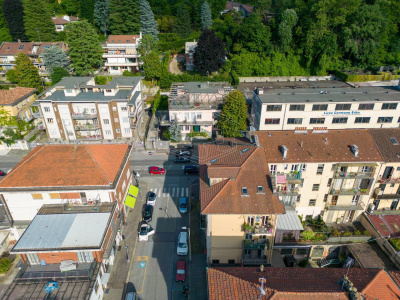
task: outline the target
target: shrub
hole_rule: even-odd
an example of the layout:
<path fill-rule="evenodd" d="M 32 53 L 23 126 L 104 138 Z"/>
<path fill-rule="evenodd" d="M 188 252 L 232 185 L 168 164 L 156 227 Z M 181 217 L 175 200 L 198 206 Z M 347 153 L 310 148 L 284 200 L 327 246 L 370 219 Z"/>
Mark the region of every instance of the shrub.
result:
<path fill-rule="evenodd" d="M 303 239 L 306 240 L 311 240 L 315 237 L 315 233 L 312 231 L 303 231 L 302 234 Z"/>
<path fill-rule="evenodd" d="M 400 251 L 400 238 L 391 238 L 389 241 L 391 245 L 395 248 L 396 251 Z"/>
<path fill-rule="evenodd" d="M 335 229 L 332 231 L 332 234 L 336 237 L 340 237 L 341 236 L 341 232 Z"/>
<path fill-rule="evenodd" d="M 298 265 L 300 267 L 307 267 L 309 264 L 308 260 L 304 259 L 305 260 L 300 261 Z"/>
<path fill-rule="evenodd" d="M 3 274 L 7 272 L 10 268 L 12 261 L 10 258 L 2 257 L 0 260 L 0 274 Z"/>
<path fill-rule="evenodd" d="M 364 235 L 370 236 L 372 234 L 370 232 L 366 231 L 364 231 L 363 234 Z"/>
<path fill-rule="evenodd" d="M 344 232 L 343 236 L 346 236 L 344 237 L 348 236 L 352 236 L 352 233 L 349 231 L 345 231 L 347 232 Z"/>
<path fill-rule="evenodd" d="M 360 236 L 358 235 L 362 235 L 361 231 L 357 230 L 353 232 L 353 235 Z"/>
<path fill-rule="evenodd" d="M 103 85 L 108 84 L 106 83 L 112 80 L 112 77 L 110 76 L 97 76 L 96 75 L 95 80 L 96 85 Z"/>

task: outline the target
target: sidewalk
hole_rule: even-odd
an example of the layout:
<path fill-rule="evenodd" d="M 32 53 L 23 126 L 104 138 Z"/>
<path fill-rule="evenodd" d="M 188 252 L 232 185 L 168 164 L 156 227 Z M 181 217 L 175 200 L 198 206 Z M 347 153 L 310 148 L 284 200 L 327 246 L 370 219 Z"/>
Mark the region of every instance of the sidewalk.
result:
<path fill-rule="evenodd" d="M 145 196 L 148 191 L 148 184 L 141 180 L 140 185 L 141 191 L 138 196 L 134 209 L 130 209 L 125 226 L 122 227 L 122 233 L 125 238 L 117 248 L 114 263 L 111 270 L 110 279 L 107 285 L 107 289 L 103 299 L 117 300 L 118 299 L 124 299 L 124 290 L 126 287 L 127 282 L 126 281 L 134 258 L 134 254 L 136 247 L 138 235 L 137 233 L 138 229 L 138 225 L 141 219 L 141 208 L 145 200 Z M 128 246 L 129 259 L 130 261 L 126 264 L 126 252 L 125 247 Z"/>

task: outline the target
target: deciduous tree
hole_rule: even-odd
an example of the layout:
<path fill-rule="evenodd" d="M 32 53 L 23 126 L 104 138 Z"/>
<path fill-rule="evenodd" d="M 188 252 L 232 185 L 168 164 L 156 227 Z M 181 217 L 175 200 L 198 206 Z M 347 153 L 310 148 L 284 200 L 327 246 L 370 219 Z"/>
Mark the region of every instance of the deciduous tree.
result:
<path fill-rule="evenodd" d="M 101 32 L 103 32 L 105 36 L 108 30 L 109 25 L 110 5 L 110 0 L 96 0 L 94 10 L 94 17 L 95 21 Z"/>
<path fill-rule="evenodd" d="M 21 51 L 16 57 L 15 63 L 16 63 L 14 70 L 15 70 L 15 79 L 18 86 L 25 87 L 37 88 L 39 92 L 43 90 L 41 81 L 38 70 L 33 64 L 28 56 Z"/>
<path fill-rule="evenodd" d="M 158 41 L 158 36 L 159 32 L 157 29 L 158 25 L 155 19 L 154 20 L 154 15 L 149 4 L 146 0 L 139 0 L 139 4 L 141 13 L 140 15 L 141 29 L 142 33 L 151 35 L 155 41 Z"/>
<path fill-rule="evenodd" d="M 51 17 L 51 13 L 49 12 L 44 0 L 37 0 L 33 1 L 29 0 L 23 0 L 24 14 L 24 19 L 25 33 L 28 39 L 32 41 L 39 41 L 43 42 L 48 41 L 58 41 L 58 36 L 55 30 L 55 26 L 53 22 Z"/>
<path fill-rule="evenodd" d="M 211 10 L 209 5 L 207 1 L 204 1 L 204 2 L 201 7 L 201 21 L 202 29 L 210 29 L 210 28 L 212 24 Z"/>
<path fill-rule="evenodd" d="M 92 74 L 94 67 L 98 67 L 102 61 L 102 50 L 96 31 L 91 24 L 90 24 L 85 20 L 82 21 L 71 23 L 66 26 L 67 38 L 67 42 L 69 46 L 69 56 L 72 61 L 72 65 L 75 69 L 76 75 L 80 76 Z"/>
<path fill-rule="evenodd" d="M 111 0 L 110 9 L 110 31 L 114 34 L 132 34 L 139 33 L 140 27 L 140 9 L 137 0 Z"/>
<path fill-rule="evenodd" d="M 142 60 L 152 51 L 157 51 L 158 45 L 158 44 L 154 39 L 152 35 L 148 34 L 144 35 L 143 35 L 141 40 L 139 42 L 138 48 L 138 52 L 140 55 L 140 60 Z"/>
<path fill-rule="evenodd" d="M 161 77 L 161 64 L 160 59 L 157 53 L 153 51 L 154 52 L 150 52 L 144 59 L 144 63 L 143 65 L 145 76 L 146 80 L 151 80 L 158 79 Z"/>
<path fill-rule="evenodd" d="M 6 20 L 9 31 L 10 34 L 15 41 L 19 40 L 26 41 L 23 17 L 24 13 L 23 8 L 23 4 L 21 0 L 3 0 L 2 7 L 5 20 Z"/>
<path fill-rule="evenodd" d="M 76 16 L 80 10 L 80 0 L 62 0 L 61 2 L 61 6 L 64 10 L 66 14 L 70 15 L 74 15 Z"/>
<path fill-rule="evenodd" d="M 53 45 L 53 46 L 43 51 L 43 60 L 46 70 L 50 73 L 52 72 L 53 68 L 57 66 L 62 67 L 66 67 L 68 64 L 69 60 L 68 56 L 60 47 Z"/>
<path fill-rule="evenodd" d="M 62 80 L 62 78 L 66 77 L 70 77 L 70 75 L 68 71 L 64 68 L 60 67 L 54 67 L 50 76 L 50 78 L 52 82 L 52 84 L 55 84 Z"/>
<path fill-rule="evenodd" d="M 217 126 L 221 134 L 225 137 L 238 137 L 242 136 L 241 131 L 247 130 L 247 110 L 246 101 L 243 93 L 237 90 L 234 90 L 228 94 L 222 108 L 220 116 L 218 121 Z"/>
<path fill-rule="evenodd" d="M 215 36 L 214 30 L 205 29 L 200 36 L 198 43 L 195 49 L 194 58 L 194 64 L 198 71 L 203 74 L 210 73 L 216 71 L 221 68 L 223 64 L 223 60 L 225 56 L 225 46 L 221 39 Z"/>

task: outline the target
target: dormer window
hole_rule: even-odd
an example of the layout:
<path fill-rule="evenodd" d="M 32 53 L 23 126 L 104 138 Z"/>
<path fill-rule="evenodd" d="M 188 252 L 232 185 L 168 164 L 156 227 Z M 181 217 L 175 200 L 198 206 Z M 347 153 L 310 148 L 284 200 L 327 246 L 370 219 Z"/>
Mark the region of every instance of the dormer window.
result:
<path fill-rule="evenodd" d="M 107 94 L 108 93 L 111 93 L 113 91 L 110 89 L 106 89 Z"/>
<path fill-rule="evenodd" d="M 263 186 L 257 186 L 257 192 L 259 193 L 263 193 Z"/>
<path fill-rule="evenodd" d="M 242 187 L 242 195 L 243 195 L 247 196 L 248 195 L 248 191 L 247 187 Z"/>
<path fill-rule="evenodd" d="M 20 45 L 18 48 L 18 50 L 22 50 L 24 47 L 24 45 Z"/>
<path fill-rule="evenodd" d="M 67 93 L 72 93 L 72 90 L 71 89 L 67 89 L 66 92 Z"/>

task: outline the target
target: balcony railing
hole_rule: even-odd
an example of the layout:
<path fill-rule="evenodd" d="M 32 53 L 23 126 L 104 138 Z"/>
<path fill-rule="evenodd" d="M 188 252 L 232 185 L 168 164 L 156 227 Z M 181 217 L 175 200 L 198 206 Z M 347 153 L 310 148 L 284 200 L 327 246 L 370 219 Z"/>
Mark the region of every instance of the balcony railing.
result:
<path fill-rule="evenodd" d="M 264 265 L 268 264 L 268 259 L 252 258 L 248 257 L 244 255 L 242 257 L 242 264 L 245 265 Z"/>
<path fill-rule="evenodd" d="M 81 135 L 77 135 L 76 139 L 77 138 L 79 140 L 101 140 L 102 138 L 102 136 L 100 135 L 91 135 L 85 136 Z"/>
<path fill-rule="evenodd" d="M 131 129 L 135 129 L 137 126 L 137 122 L 136 121 L 131 123 L 130 122 L 130 127 Z"/>
<path fill-rule="evenodd" d="M 92 124 L 90 125 L 75 125 L 75 130 L 86 131 L 92 130 L 96 130 L 100 128 L 101 127 L 97 124 Z"/>
<path fill-rule="evenodd" d="M 383 179 L 381 178 L 377 179 L 377 183 L 387 184 L 390 183 L 400 183 L 400 178 L 394 178 L 391 177 Z"/>
<path fill-rule="evenodd" d="M 199 103 L 194 102 L 182 101 L 184 102 L 174 101 L 170 101 L 169 104 L 169 109 L 176 110 L 190 110 L 201 109 L 208 110 L 212 109 L 214 110 L 218 110 L 222 109 L 223 101 L 205 102 L 197 102 Z"/>
<path fill-rule="evenodd" d="M 116 54 L 108 53 L 104 53 L 103 56 L 103 58 L 137 58 L 140 56 L 137 54 Z"/>
<path fill-rule="evenodd" d="M 334 178 L 349 179 L 366 179 L 373 178 L 375 172 L 374 171 L 368 172 L 342 172 L 338 171 L 334 173 Z"/>
<path fill-rule="evenodd" d="M 332 188 L 330 192 L 331 194 L 336 195 L 366 195 L 370 193 L 370 188 L 366 189 L 336 189 Z"/>
<path fill-rule="evenodd" d="M 94 119 L 98 117 L 97 114 L 78 113 L 73 113 L 71 114 L 72 118 L 73 119 L 77 120 L 78 119 Z"/>

